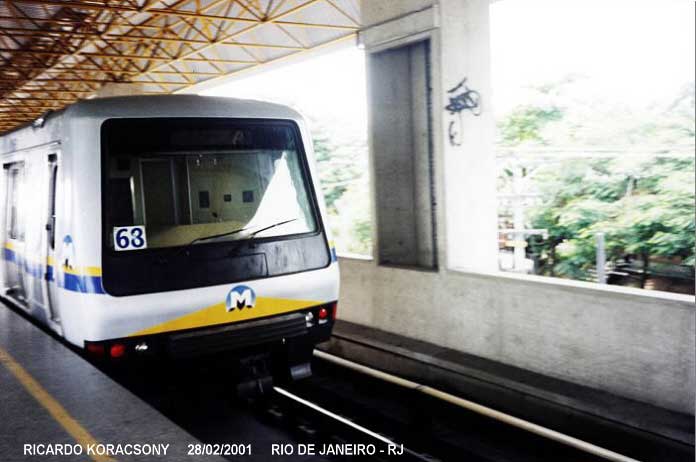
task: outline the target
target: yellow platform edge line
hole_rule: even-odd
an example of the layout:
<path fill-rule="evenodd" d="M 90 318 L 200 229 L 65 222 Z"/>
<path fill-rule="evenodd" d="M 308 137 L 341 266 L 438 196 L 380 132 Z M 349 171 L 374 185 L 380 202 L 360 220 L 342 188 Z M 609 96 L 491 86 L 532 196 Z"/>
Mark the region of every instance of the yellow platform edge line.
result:
<path fill-rule="evenodd" d="M 44 407 L 57 423 L 78 443 L 83 447 L 85 455 L 87 452 L 87 446 L 98 444 L 97 440 L 74 418 L 70 415 L 66 409 L 42 387 L 40 383 L 36 380 L 7 352 L 0 347 L 0 363 L 8 369 L 28 392 Z M 96 462 L 114 462 L 114 459 L 103 455 L 94 454 L 90 454 L 89 457 Z"/>

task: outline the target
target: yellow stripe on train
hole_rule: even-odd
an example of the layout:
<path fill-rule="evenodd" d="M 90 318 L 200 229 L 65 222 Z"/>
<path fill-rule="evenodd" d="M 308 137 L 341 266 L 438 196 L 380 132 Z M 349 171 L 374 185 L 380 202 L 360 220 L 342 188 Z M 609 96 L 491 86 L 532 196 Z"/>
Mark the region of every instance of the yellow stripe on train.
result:
<path fill-rule="evenodd" d="M 99 267 L 90 266 L 82 267 L 70 267 L 62 264 L 61 268 L 64 273 L 66 273 L 78 276 L 85 276 L 102 277 L 102 269 Z M 51 267 L 56 267 L 56 262 L 54 256 L 46 256 L 46 264 Z M 13 242 L 5 242 L 3 247 L 16 253 L 16 248 Z M 29 264 L 37 265 L 37 263 L 32 260 L 27 260 Z M 20 253 L 19 255 L 24 258 Z"/>
<path fill-rule="evenodd" d="M 73 268 L 63 265 L 62 270 L 66 273 L 75 275 L 80 276 L 95 276 L 99 277 L 103 274 L 101 268 L 97 267 L 91 267 Z"/>
<path fill-rule="evenodd" d="M 257 297 L 255 306 L 251 308 L 234 309 L 230 312 L 227 311 L 225 301 L 185 315 L 133 333 L 129 336 L 139 336 L 209 326 L 253 319 L 291 312 L 318 305 L 322 303 L 318 301 L 285 299 L 265 297 Z"/>

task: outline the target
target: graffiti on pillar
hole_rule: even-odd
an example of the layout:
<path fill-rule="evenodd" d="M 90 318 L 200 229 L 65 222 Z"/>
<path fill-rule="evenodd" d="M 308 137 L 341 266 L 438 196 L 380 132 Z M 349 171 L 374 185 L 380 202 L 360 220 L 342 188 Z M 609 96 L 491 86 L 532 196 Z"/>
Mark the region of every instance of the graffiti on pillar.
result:
<path fill-rule="evenodd" d="M 480 94 L 476 91 L 469 88 L 466 83 L 467 79 L 466 77 L 454 87 L 447 91 L 449 100 L 448 104 L 444 107 L 449 113 L 451 117 L 448 128 L 449 141 L 451 146 L 460 146 L 462 141 L 462 114 L 465 110 L 469 110 L 475 116 L 481 115 L 480 100 Z"/>

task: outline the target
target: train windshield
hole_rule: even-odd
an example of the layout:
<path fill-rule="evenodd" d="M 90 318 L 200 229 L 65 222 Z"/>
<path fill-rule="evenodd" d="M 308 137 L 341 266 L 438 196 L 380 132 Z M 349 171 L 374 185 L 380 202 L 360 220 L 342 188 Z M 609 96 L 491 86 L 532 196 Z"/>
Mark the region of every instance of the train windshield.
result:
<path fill-rule="evenodd" d="M 289 123 L 230 119 L 112 119 L 104 123 L 105 199 L 106 239 L 108 248 L 119 250 L 176 247 L 192 244 L 247 239 L 253 234 L 255 239 L 312 233 L 317 230 L 317 222 L 312 204 L 304 160 L 296 128 Z"/>

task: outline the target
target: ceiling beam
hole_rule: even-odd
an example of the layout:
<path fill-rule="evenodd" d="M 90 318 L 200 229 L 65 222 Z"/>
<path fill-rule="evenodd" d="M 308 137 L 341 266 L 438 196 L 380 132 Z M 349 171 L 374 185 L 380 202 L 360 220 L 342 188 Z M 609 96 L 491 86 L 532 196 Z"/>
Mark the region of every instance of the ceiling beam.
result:
<path fill-rule="evenodd" d="M 0 133 L 10 126 L 12 122 L 34 117 L 38 111 L 57 109 L 92 93 L 107 83 L 133 83 L 151 89 L 153 94 L 177 92 L 196 84 L 217 79 L 305 53 L 312 49 L 352 37 L 359 26 L 348 12 L 334 0 L 274 0 L 263 4 L 254 0 L 1 0 L 7 6 L 0 19 Z M 323 24 L 327 15 L 314 15 L 319 21 L 303 21 L 298 13 L 316 5 L 328 5 L 343 17 Z M 333 31 L 336 38 L 312 46 L 312 29 Z M 276 33 L 273 40 L 261 40 L 260 27 Z M 231 55 L 229 48 L 235 48 L 247 55 L 239 59 L 236 53 Z M 262 49 L 279 50 L 281 53 L 265 54 Z M 24 5 L 43 5 L 42 9 L 28 8 Z M 300 29 L 307 29 L 307 34 L 300 34 Z"/>

